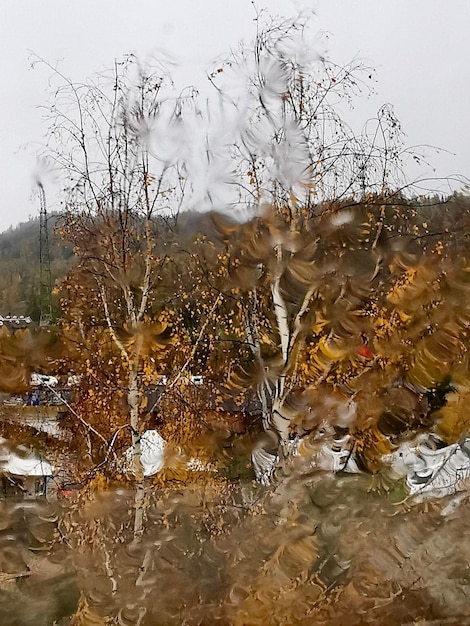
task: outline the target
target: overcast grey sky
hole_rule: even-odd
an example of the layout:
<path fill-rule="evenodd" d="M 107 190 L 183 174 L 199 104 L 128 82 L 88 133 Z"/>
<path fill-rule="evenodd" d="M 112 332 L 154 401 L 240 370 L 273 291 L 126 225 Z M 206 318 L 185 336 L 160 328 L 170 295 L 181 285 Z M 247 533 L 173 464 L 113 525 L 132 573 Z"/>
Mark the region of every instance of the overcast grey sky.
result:
<path fill-rule="evenodd" d="M 0 28 L 0 75 L 2 90 L 0 101 L 0 231 L 38 213 L 38 199 L 31 190 L 35 165 L 34 146 L 42 141 L 45 129 L 37 106 L 46 103 L 50 90 L 46 68 L 30 69 L 29 50 L 60 67 L 61 71 L 77 82 L 111 65 L 115 59 L 130 51 L 143 58 L 162 50 L 171 54 L 181 66 L 175 78 L 198 85 L 205 83 L 205 73 L 214 58 L 235 46 L 240 39 L 250 40 L 254 35 L 254 11 L 250 0 L 100 0 L 20 0 L 2 0 Z M 295 15 L 298 11 L 314 9 L 316 27 L 329 32 L 328 56 L 339 63 L 345 63 L 358 55 L 377 67 L 377 96 L 357 104 L 353 120 L 358 127 L 385 102 L 391 101 L 407 135 L 409 145 L 430 144 L 444 149 L 439 153 L 428 150 L 430 165 L 409 173 L 411 177 L 443 177 L 455 174 L 470 176 L 470 36 L 470 1 L 464 0 L 322 0 L 258 0 L 257 7 L 267 7 L 272 14 Z M 434 183 L 442 192 L 450 190 L 446 183 Z M 46 189 L 53 206 L 56 189 Z"/>

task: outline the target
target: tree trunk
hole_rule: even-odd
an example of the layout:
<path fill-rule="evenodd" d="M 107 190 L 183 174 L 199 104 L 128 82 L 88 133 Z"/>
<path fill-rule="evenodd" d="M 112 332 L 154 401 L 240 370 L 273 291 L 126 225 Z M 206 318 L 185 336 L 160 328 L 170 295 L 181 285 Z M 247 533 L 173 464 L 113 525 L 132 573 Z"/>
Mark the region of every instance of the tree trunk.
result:
<path fill-rule="evenodd" d="M 127 399 L 130 413 L 130 421 L 132 437 L 132 462 L 136 488 L 134 505 L 135 509 L 134 524 L 134 542 L 140 541 L 143 531 L 144 500 L 145 496 L 144 472 L 141 460 L 141 438 L 139 412 L 141 396 L 141 392 L 139 386 L 139 377 L 136 367 L 130 372 L 129 383 L 129 387 Z"/>

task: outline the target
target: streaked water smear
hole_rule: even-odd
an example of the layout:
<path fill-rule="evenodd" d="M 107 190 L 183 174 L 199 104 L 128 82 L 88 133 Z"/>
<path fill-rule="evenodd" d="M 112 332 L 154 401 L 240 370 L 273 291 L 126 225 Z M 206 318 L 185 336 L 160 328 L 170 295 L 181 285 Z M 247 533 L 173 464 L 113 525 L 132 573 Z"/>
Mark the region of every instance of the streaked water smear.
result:
<path fill-rule="evenodd" d="M 470 619 L 468 593 L 470 548 L 467 541 L 470 501 L 463 496 L 456 509 L 450 496 L 431 503 L 409 502 L 403 482 L 392 482 L 387 477 L 345 474 L 334 476 L 314 468 L 300 454 L 284 473 L 275 489 L 267 489 L 250 482 L 236 488 L 210 478 L 164 489 L 155 485 L 147 494 L 145 533 L 141 544 L 132 543 L 132 492 L 114 487 L 103 490 L 99 483 L 65 505 L 42 502 L 2 502 L 0 545 L 0 613 L 2 624 L 64 624 L 236 624 L 466 624 Z"/>

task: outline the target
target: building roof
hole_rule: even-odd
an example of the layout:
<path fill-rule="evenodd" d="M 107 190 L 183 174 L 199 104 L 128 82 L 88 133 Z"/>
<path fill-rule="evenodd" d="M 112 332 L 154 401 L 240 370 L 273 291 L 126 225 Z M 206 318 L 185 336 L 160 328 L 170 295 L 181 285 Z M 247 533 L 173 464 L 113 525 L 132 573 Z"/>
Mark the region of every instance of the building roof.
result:
<path fill-rule="evenodd" d="M 31 316 L 17 315 L 0 315 L 0 327 L 5 326 L 11 330 L 28 328 L 33 324 Z"/>

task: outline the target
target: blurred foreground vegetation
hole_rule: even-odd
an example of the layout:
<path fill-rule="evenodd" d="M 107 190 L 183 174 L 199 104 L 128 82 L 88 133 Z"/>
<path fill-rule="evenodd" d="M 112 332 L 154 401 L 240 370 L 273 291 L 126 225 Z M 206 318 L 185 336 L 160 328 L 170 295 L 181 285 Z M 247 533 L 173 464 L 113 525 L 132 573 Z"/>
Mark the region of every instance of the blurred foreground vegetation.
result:
<path fill-rule="evenodd" d="M 145 531 L 141 541 L 134 544 L 131 510 L 134 496 L 126 487 L 111 486 L 98 477 L 75 501 L 64 503 L 0 503 L 3 532 L 0 542 L 2 573 L 0 613 L 3 624 L 146 625 L 209 624 L 268 625 L 321 623 L 334 625 L 391 624 L 469 624 L 468 597 L 468 499 L 454 513 L 446 501 L 413 505 L 390 494 L 368 476 L 324 476 L 297 462 L 273 491 L 251 483 L 231 484 L 202 478 L 186 484 L 153 485 L 147 496 Z"/>

